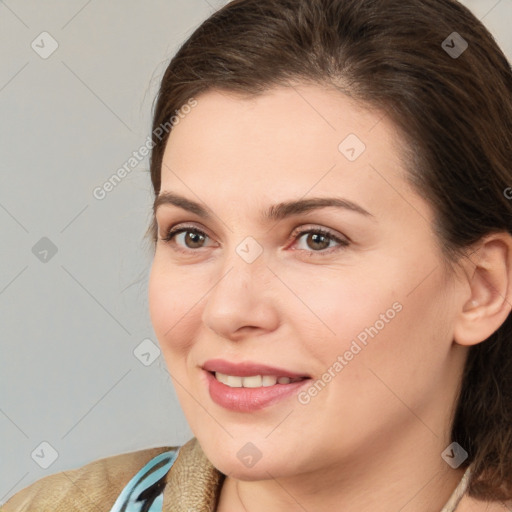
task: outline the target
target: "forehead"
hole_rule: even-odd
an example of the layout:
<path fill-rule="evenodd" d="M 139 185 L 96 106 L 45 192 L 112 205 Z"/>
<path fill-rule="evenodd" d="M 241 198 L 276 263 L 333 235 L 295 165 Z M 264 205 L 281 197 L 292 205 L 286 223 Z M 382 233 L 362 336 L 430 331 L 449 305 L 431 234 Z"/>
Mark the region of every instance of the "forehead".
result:
<path fill-rule="evenodd" d="M 205 92 L 196 98 L 197 105 L 182 117 L 171 133 L 168 145 L 170 150 L 185 138 L 194 137 L 197 142 L 205 143 L 204 149 L 208 149 L 211 142 L 219 143 L 233 151 L 238 148 L 246 152 L 256 147 L 259 151 L 264 143 L 267 147 L 266 158 L 277 155 L 281 146 L 283 153 L 288 153 L 288 146 L 282 147 L 283 143 L 295 144 L 294 151 L 299 155 L 303 153 L 316 157 L 313 148 L 300 146 L 295 141 L 314 143 L 318 146 L 321 138 L 323 149 L 329 149 L 329 153 L 338 156 L 338 145 L 350 132 L 379 150 L 389 150 L 397 135 L 394 125 L 383 115 L 383 111 L 359 103 L 331 87 L 296 84 L 276 87 L 256 96 L 244 97 L 230 92 L 213 90 Z"/>
<path fill-rule="evenodd" d="M 208 91 L 196 97 L 197 105 L 181 118 L 170 134 L 163 158 L 161 191 L 174 190 L 185 193 L 200 192 L 205 200 L 215 198 L 225 206 L 236 196 L 239 202 L 245 194 L 248 202 L 304 196 L 309 193 L 316 195 L 335 192 L 347 197 L 357 197 L 364 208 L 373 211 L 371 204 L 396 201 L 398 189 L 407 196 L 414 192 L 405 181 L 405 171 L 401 158 L 401 141 L 395 126 L 382 112 L 360 104 L 335 89 L 320 86 L 296 85 L 277 87 L 263 94 L 249 98 L 223 91 Z"/>

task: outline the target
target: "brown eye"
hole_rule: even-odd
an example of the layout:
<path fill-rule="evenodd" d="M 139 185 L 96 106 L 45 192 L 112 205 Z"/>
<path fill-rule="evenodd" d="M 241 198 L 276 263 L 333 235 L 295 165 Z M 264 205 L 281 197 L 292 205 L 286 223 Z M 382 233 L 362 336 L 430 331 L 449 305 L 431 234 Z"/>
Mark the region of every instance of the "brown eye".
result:
<path fill-rule="evenodd" d="M 349 241 L 341 238 L 329 231 L 324 229 L 316 228 L 317 229 L 302 230 L 294 236 L 296 240 L 304 239 L 306 247 L 300 249 L 310 253 L 328 254 L 339 249 L 340 247 L 345 247 L 351 244 Z M 339 246 L 330 246 L 331 242 L 335 242 Z"/>
<path fill-rule="evenodd" d="M 198 249 L 203 247 L 204 242 L 206 238 L 210 238 L 205 233 L 196 228 L 190 227 L 181 227 L 181 228 L 169 230 L 166 236 L 161 240 L 167 243 L 177 242 L 173 240 L 179 235 L 184 234 L 183 238 L 178 240 L 182 243 L 177 244 L 182 247 L 184 246 L 186 249 L 179 248 L 185 251 L 188 249 Z"/>
<path fill-rule="evenodd" d="M 306 238 L 306 242 L 308 246 L 314 249 L 322 250 L 328 248 L 330 243 L 329 237 L 323 234 L 314 232 L 309 234 Z"/>
<path fill-rule="evenodd" d="M 200 247 L 203 242 L 204 244 L 204 236 L 196 232 L 188 230 L 189 231 L 184 231 L 185 235 L 184 239 L 185 245 L 189 248 L 196 248 Z"/>

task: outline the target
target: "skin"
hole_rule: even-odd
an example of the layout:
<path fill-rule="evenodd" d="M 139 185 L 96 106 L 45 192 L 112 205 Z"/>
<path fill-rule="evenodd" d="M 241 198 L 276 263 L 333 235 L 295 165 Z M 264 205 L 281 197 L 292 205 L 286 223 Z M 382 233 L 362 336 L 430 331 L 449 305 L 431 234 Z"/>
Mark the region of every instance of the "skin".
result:
<path fill-rule="evenodd" d="M 161 205 L 156 212 L 160 238 L 173 226 L 191 225 L 205 233 L 204 238 L 186 239 L 183 233 L 169 242 L 158 240 L 150 275 L 149 300 L 151 320 L 187 420 L 207 457 L 226 476 L 217 510 L 259 512 L 319 510 L 429 512 L 441 510 L 465 471 L 451 468 L 440 456 L 449 444 L 452 413 L 468 348 L 484 340 L 502 324 L 510 311 L 511 239 L 505 232 L 485 238 L 453 273 L 447 272 L 432 229 L 433 212 L 429 204 L 406 183 L 399 133 L 383 113 L 362 107 L 334 89 L 297 83 L 294 87 L 277 87 L 261 96 L 246 99 L 228 92 L 209 91 L 197 97 L 198 105 L 173 128 L 166 147 L 162 169 L 162 191 L 180 194 L 205 206 L 214 215 L 209 221 L 173 205 Z M 375 324 L 396 301 L 403 307 L 307 405 L 292 396 L 254 413 L 226 410 L 211 400 L 200 367 L 207 359 L 221 358 L 236 362 L 256 361 L 320 378 L 363 330 Z M 259 220 L 261 211 L 276 203 L 294 199 L 337 196 L 349 199 L 371 213 L 370 217 L 346 209 L 324 208 L 270 223 Z M 337 148 L 350 132 L 362 140 L 367 147 L 355 161 L 349 161 Z M 249 264 L 235 250 L 248 235 L 256 239 L 264 252 Z M 298 230 L 323 228 L 352 243 L 345 247 L 329 237 L 315 241 L 307 234 L 293 238 Z M 249 469 L 238 459 L 237 452 L 249 441 L 261 452 L 261 459 Z M 456 511 L 504 510 L 466 498 Z"/>

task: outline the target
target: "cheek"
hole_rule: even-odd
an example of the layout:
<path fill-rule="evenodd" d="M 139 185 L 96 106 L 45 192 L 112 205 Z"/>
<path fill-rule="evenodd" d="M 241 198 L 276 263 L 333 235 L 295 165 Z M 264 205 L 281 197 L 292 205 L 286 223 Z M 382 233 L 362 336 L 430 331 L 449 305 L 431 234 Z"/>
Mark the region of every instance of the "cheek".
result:
<path fill-rule="evenodd" d="M 394 383 L 407 394 L 408 390 L 413 391 L 414 383 L 427 388 L 434 384 L 436 375 L 440 375 L 451 344 L 451 334 L 453 310 L 449 303 L 449 294 L 441 275 L 433 274 L 417 288 L 417 279 L 411 262 L 410 273 L 390 267 L 386 272 L 361 274 L 337 281 L 333 279 L 324 287 L 314 286 L 310 282 L 304 285 L 301 292 L 304 299 L 328 326 L 331 332 L 318 321 L 316 339 L 320 342 L 310 345 L 312 354 L 329 369 L 341 355 L 343 368 L 338 364 L 333 372 L 344 377 L 337 380 L 340 389 L 352 384 L 363 387 L 382 384 L 376 376 L 380 377 L 388 384 Z M 312 325 L 308 330 L 312 340 L 314 330 Z M 323 342 L 318 333 L 318 324 L 324 337 Z M 367 389 L 370 395 L 374 393 L 373 389 Z"/>
<path fill-rule="evenodd" d="M 324 356 L 341 353 L 349 347 L 353 339 L 359 338 L 362 342 L 369 337 L 368 331 L 376 324 L 380 331 L 399 314 L 396 309 L 401 309 L 398 299 L 399 295 L 390 283 L 378 287 L 370 272 L 356 272 L 356 269 L 335 268 L 330 271 L 303 273 L 299 276 L 281 272 L 283 281 L 290 283 L 296 297 L 290 296 L 283 306 L 283 314 L 287 315 L 289 324 L 299 329 L 303 342 L 309 344 L 320 358 Z"/>
<path fill-rule="evenodd" d="M 446 370 L 446 362 L 451 344 L 450 328 L 451 324 L 451 312 L 448 302 L 442 292 L 442 283 L 437 284 L 433 280 L 407 297 L 407 292 L 394 294 L 381 302 L 381 307 L 372 307 L 372 317 L 367 317 L 367 324 L 361 329 L 357 327 L 352 332 L 352 338 L 361 348 L 357 355 L 351 356 L 350 369 L 345 375 L 354 386 L 353 392 L 362 391 L 378 407 L 385 403 L 394 403 L 394 392 L 407 404 L 418 407 L 431 396 L 435 389 L 444 378 L 443 374 Z M 395 404 L 400 408 L 399 401 Z"/>
<path fill-rule="evenodd" d="M 198 310 L 193 307 L 199 300 L 201 296 L 196 286 L 191 286 L 189 277 L 185 278 L 185 274 L 174 271 L 167 270 L 164 266 L 156 255 L 150 273 L 148 288 L 149 311 L 152 324 L 164 355 L 171 353 L 175 356 L 179 354 L 186 354 L 190 348 L 191 333 L 187 334 Z"/>

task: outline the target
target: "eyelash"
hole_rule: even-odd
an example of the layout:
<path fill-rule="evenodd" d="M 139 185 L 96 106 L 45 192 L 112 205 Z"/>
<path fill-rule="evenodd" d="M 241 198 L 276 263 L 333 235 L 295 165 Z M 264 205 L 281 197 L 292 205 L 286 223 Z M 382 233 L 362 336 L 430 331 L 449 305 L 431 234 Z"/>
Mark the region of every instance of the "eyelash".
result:
<path fill-rule="evenodd" d="M 333 252 L 351 244 L 349 240 L 341 239 L 329 231 L 321 228 L 312 228 L 310 229 L 302 230 L 293 235 L 294 240 L 300 239 L 303 235 L 311 233 L 319 234 L 323 235 L 340 244 L 338 247 L 333 247 L 317 251 L 302 249 L 311 256 L 316 254 L 325 255 L 331 254 Z M 166 236 L 159 239 L 165 243 L 171 244 L 175 236 L 181 233 L 186 232 L 184 233 L 190 232 L 201 235 L 209 238 L 207 234 L 193 226 L 184 226 L 177 228 L 170 228 L 167 232 Z M 176 248 L 177 251 L 183 253 L 191 253 L 200 249 L 188 249 Z"/>

